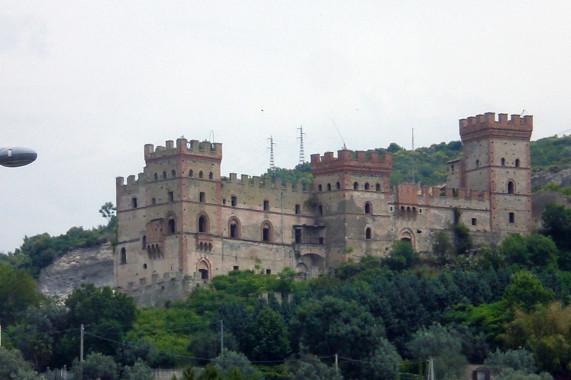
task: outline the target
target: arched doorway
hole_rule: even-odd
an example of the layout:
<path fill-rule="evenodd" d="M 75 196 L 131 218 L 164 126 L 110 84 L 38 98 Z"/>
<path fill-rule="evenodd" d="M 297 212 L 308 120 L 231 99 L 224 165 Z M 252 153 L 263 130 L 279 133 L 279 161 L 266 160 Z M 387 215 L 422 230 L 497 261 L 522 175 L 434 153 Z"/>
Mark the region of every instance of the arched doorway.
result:
<path fill-rule="evenodd" d="M 404 228 L 399 231 L 398 238 L 398 240 L 405 241 L 407 241 L 411 243 L 413 249 L 416 249 L 416 245 L 415 236 L 412 230 L 408 228 Z"/>
<path fill-rule="evenodd" d="M 201 258 L 197 264 L 196 269 L 197 267 L 197 272 L 200 273 L 200 278 L 203 280 L 208 281 L 210 278 L 210 273 L 211 275 L 210 268 L 210 264 L 205 258 Z"/>

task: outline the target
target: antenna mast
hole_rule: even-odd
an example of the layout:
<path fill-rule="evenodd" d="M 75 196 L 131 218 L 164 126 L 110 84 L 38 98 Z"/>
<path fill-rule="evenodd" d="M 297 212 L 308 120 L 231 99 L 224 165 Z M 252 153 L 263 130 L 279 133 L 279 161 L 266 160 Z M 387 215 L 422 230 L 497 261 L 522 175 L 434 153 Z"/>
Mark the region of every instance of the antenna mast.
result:
<path fill-rule="evenodd" d="M 414 128 L 412 128 L 412 182 L 415 183 L 415 163 L 414 138 Z"/>
<path fill-rule="evenodd" d="M 343 149 L 346 150 L 347 148 L 344 140 L 339 130 L 339 129 L 335 123 L 333 119 L 331 119 L 331 120 L 339 135 L 343 143 Z"/>
<path fill-rule="evenodd" d="M 303 136 L 306 134 L 303 132 L 303 128 L 300 124 L 300 127 L 297 129 L 300 131 L 300 135 L 298 138 L 300 142 L 299 160 L 299 164 L 303 164 L 305 161 L 304 149 Z"/>
<path fill-rule="evenodd" d="M 276 145 L 273 141 L 273 136 L 270 136 L 270 138 L 268 138 L 269 143 L 270 141 L 270 145 L 268 148 L 270 151 L 270 169 L 271 171 L 275 170 L 274 157 L 274 145 Z"/>

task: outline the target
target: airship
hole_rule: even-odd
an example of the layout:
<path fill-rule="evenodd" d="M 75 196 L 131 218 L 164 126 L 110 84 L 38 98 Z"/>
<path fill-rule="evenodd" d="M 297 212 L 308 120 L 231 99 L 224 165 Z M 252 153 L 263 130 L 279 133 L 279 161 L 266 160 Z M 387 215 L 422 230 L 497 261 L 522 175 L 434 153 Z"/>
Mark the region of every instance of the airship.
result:
<path fill-rule="evenodd" d="M 7 167 L 18 167 L 26 165 L 31 163 L 37 159 L 37 153 L 33 150 L 28 148 L 20 147 L 0 147 L 0 165 Z"/>

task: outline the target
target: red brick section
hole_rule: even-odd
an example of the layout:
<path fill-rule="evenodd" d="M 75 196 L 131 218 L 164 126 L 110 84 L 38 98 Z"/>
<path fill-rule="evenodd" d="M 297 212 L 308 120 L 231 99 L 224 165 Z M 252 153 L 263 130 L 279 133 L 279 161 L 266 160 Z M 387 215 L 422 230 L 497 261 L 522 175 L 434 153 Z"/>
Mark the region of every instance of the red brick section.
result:
<path fill-rule="evenodd" d="M 370 152 L 367 160 L 365 151 L 357 151 L 355 160 L 352 158 L 351 151 L 347 150 L 339 150 L 337 159 L 334 157 L 333 152 L 327 152 L 322 156 L 315 154 L 311 155 L 311 162 L 312 174 L 315 176 L 346 172 L 356 173 L 370 175 L 390 175 L 392 167 L 392 155 L 388 153 L 384 153 L 381 160 L 377 152 Z"/>

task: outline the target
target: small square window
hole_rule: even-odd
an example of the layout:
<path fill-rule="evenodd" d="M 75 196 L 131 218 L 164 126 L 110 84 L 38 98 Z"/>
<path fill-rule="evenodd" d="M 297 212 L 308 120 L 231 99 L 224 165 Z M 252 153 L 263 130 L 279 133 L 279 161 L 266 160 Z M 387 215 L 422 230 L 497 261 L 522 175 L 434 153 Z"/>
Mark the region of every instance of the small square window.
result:
<path fill-rule="evenodd" d="M 239 271 L 239 266 L 233 266 L 233 270 L 237 271 L 238 269 Z"/>
<path fill-rule="evenodd" d="M 271 269 L 266 269 L 266 273 L 267 275 L 271 274 Z"/>
<path fill-rule="evenodd" d="M 477 224 L 477 220 L 476 218 L 472 218 L 471 220 L 471 224 L 474 226 L 478 225 Z"/>

